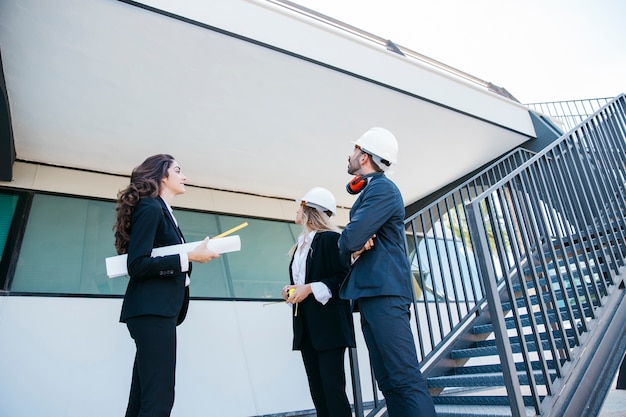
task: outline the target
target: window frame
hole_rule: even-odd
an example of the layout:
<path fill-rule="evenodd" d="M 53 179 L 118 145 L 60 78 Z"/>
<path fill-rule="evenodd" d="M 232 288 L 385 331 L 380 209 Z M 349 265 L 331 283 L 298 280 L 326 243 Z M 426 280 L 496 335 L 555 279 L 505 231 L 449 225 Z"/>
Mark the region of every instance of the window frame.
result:
<path fill-rule="evenodd" d="M 18 199 L 12 218 L 11 223 L 0 262 L 0 293 L 9 293 L 18 259 L 22 241 L 24 234 L 34 194 L 36 194 L 32 191 L 0 187 L 0 193 L 8 195 L 16 195 Z"/>
<path fill-rule="evenodd" d="M 18 195 L 18 199 L 11 224 L 0 266 L 0 295 L 21 296 L 56 297 L 89 298 L 123 298 L 125 294 L 101 294 L 93 293 L 12 291 L 12 287 L 29 219 L 33 201 L 36 195 L 45 195 L 57 197 L 105 202 L 115 204 L 116 200 L 112 199 L 72 194 L 6 187 L 0 186 L 0 193 L 5 194 Z M 243 221 L 250 220 L 259 220 L 288 225 L 294 242 L 298 234 L 294 229 L 294 222 L 287 220 L 261 217 L 231 213 L 224 213 L 198 209 L 179 207 L 174 207 L 175 212 L 180 211 L 217 216 L 219 224 L 220 216 L 239 218 Z M 256 301 L 266 302 L 270 300 L 276 300 L 280 298 L 274 298 L 206 296 L 191 295 L 190 300 L 219 300 Z M 233 286 L 232 277 L 228 277 L 228 286 Z M 289 264 L 285 264 L 286 271 Z"/>

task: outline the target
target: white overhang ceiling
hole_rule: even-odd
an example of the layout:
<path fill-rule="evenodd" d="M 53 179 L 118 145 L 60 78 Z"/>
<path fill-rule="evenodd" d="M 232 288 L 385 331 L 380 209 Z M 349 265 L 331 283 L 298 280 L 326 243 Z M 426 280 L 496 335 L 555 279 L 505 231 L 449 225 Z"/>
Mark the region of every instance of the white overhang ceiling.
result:
<path fill-rule="evenodd" d="M 393 177 L 408 204 L 447 184 L 509 150 L 533 135 L 531 122 L 522 106 L 406 61 L 405 57 L 369 46 L 354 56 L 353 68 L 340 68 L 355 41 L 309 22 L 307 30 L 317 30 L 325 43 L 317 46 L 330 57 L 321 62 L 322 53 L 304 55 L 264 41 L 265 32 L 255 41 L 228 33 L 233 28 L 213 28 L 210 21 L 197 24 L 172 13 L 162 13 L 122 2 L 109 0 L 19 0 L 0 4 L 0 43 L 17 159 L 99 172 L 126 175 L 147 156 L 156 153 L 172 153 L 181 165 L 191 185 L 280 198 L 297 198 L 311 186 L 325 186 L 336 194 L 339 205 L 350 207 L 355 198 L 345 193 L 347 157 L 356 138 L 372 126 L 385 126 L 397 136 L 400 148 L 399 164 Z M 224 2 L 217 23 L 228 17 L 230 3 L 258 10 L 260 19 L 268 13 L 293 25 L 303 20 L 257 1 Z M 299 35 L 295 29 L 282 34 L 291 46 Z M 430 76 L 442 86 L 426 96 L 419 96 L 420 88 L 427 92 L 433 87 Z M 436 94 L 462 104 L 455 107 L 433 98 Z M 312 48 L 309 36 L 301 42 Z M 238 22 L 237 13 L 229 16 Z"/>

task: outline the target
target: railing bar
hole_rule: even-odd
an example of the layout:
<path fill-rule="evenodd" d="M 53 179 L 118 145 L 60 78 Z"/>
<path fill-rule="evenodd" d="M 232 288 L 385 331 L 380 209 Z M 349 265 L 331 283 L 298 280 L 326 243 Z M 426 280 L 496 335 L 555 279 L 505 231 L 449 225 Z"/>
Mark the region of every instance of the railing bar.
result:
<path fill-rule="evenodd" d="M 454 303 L 456 308 L 458 320 L 462 317 L 457 288 L 457 283 L 456 283 L 453 265 L 452 253 L 454 253 L 459 268 L 460 282 L 462 286 L 463 280 L 463 276 L 458 259 L 458 253 L 456 249 L 457 245 L 453 230 L 451 228 L 452 238 L 452 244 L 455 248 L 455 252 L 451 251 L 447 244 L 448 240 L 444 233 L 443 240 L 444 238 L 444 246 L 447 262 L 447 269 L 449 272 L 452 291 L 454 298 Z M 445 209 L 445 213 L 447 213 L 447 217 L 450 222 L 450 208 L 448 203 L 448 199 L 444 199 L 443 202 Z M 442 214 L 439 204 L 438 207 L 438 214 L 440 219 L 442 218 Z M 454 320 L 451 320 L 451 328 L 454 327 Z M 449 317 L 451 313 L 449 310 Z"/>
<path fill-rule="evenodd" d="M 586 198 L 585 193 L 580 194 L 578 188 L 572 186 L 575 184 L 579 184 L 572 175 L 570 168 L 578 175 L 573 160 L 572 144 L 566 151 L 561 151 L 563 166 L 563 170 L 567 176 L 567 181 L 562 178 L 562 182 L 567 188 L 572 196 L 569 200 L 570 207 L 574 209 L 571 219 L 576 223 L 577 231 L 579 238 L 581 253 L 586 255 L 584 257 L 586 267 L 588 271 L 592 271 L 593 267 L 589 261 L 584 243 L 585 238 L 593 246 L 593 236 L 589 234 L 590 230 L 593 226 L 589 224 L 588 220 L 581 203 Z M 586 285 L 582 285 L 583 272 L 578 265 L 577 269 L 581 283 L 581 290 L 583 291 L 586 302 L 589 306 L 591 318 L 595 318 L 595 314 L 590 293 Z M 597 252 L 590 249 L 590 253 L 593 259 L 595 265 L 599 265 L 599 260 L 597 256 Z M 579 304 L 581 317 L 586 317 L 584 306 Z M 586 320 L 582 319 L 581 323 L 585 332 L 588 330 Z M 577 293 L 575 282 L 575 277 L 572 276 L 572 289 Z M 568 142 L 563 142 L 564 146 Z M 579 301 L 578 296 L 575 300 Z M 563 146 L 560 143 L 559 147 Z"/>
<path fill-rule="evenodd" d="M 583 160 L 588 160 L 588 154 L 582 151 L 582 149 L 578 148 L 580 161 L 579 165 L 581 169 L 585 174 L 584 178 L 587 182 L 588 189 L 591 191 L 589 194 L 592 205 L 590 213 L 603 213 L 606 215 L 604 200 L 602 196 L 599 192 L 600 188 L 597 177 L 590 169 L 588 164 L 582 163 Z M 602 230 L 602 233 L 597 235 L 599 241 L 605 242 L 598 248 L 602 251 L 604 260 L 609 260 L 613 266 L 607 265 L 614 270 L 618 270 L 617 260 L 610 249 L 610 244 L 605 230 Z M 580 129 L 575 132 L 579 142 L 587 143 L 588 152 L 592 151 L 592 146 L 595 145 L 589 138 L 590 134 L 585 135 L 584 132 L 589 131 L 588 124 L 584 124 Z M 600 291 L 594 278 L 591 282 L 593 288 L 599 297 Z"/>
<path fill-rule="evenodd" d="M 427 328 L 430 340 L 431 350 L 438 344 L 435 341 L 433 330 L 432 319 L 429 304 L 423 272 L 423 267 L 419 251 L 419 242 L 417 236 L 415 224 L 415 219 L 411 220 L 413 227 L 414 232 L 413 236 L 415 244 L 415 254 L 418 265 L 420 285 L 424 302 L 424 307 L 427 319 Z M 423 232 L 423 216 L 418 216 L 422 221 L 422 239 L 426 239 Z M 416 311 L 415 320 L 418 321 L 418 315 Z M 420 349 L 423 349 L 422 344 L 420 340 Z"/>
<path fill-rule="evenodd" d="M 614 192 L 612 185 L 612 181 L 610 181 L 611 171 L 608 167 L 607 158 L 611 158 L 606 153 L 605 143 L 603 143 L 602 136 L 598 130 L 601 126 L 600 122 L 595 129 L 589 129 L 588 134 L 592 140 L 596 143 L 596 150 L 598 164 L 596 177 L 598 177 L 597 183 L 602 185 L 604 192 L 599 194 L 599 198 L 602 202 L 605 212 L 605 217 L 606 221 L 612 224 L 611 219 L 617 218 L 617 214 L 615 210 L 613 198 L 608 199 L 604 198 Z M 615 261 L 615 273 L 617 273 L 619 266 L 624 264 L 622 253 L 618 258 L 615 252 L 619 238 L 615 238 L 616 235 L 612 227 L 609 231 L 607 228 L 609 225 L 603 226 L 603 232 L 607 239 L 607 248 Z M 601 275 L 601 288 L 605 295 L 608 293 L 607 278 L 613 283 L 612 273 L 607 277 Z M 620 230 L 621 240 L 624 243 L 624 236 Z M 615 241 L 616 245 L 611 245 L 611 240 Z M 600 190 L 599 187 L 596 192 Z"/>
<path fill-rule="evenodd" d="M 498 222 L 491 222 L 498 224 L 498 229 L 505 228 L 514 264 L 516 270 L 523 271 L 522 257 L 527 257 L 531 254 L 530 245 L 527 239 L 528 227 L 514 228 L 511 222 L 513 216 L 519 221 L 525 218 L 524 214 L 528 209 L 522 211 L 520 205 L 513 205 L 520 195 L 516 191 L 519 187 L 514 186 L 512 181 L 495 192 L 503 214 L 503 225 Z M 537 389 L 537 385 L 531 365 L 531 360 L 527 343 L 524 337 L 525 333 L 518 307 L 516 295 L 511 278 L 506 280 L 506 286 L 510 303 L 514 318 L 525 370 L 534 405 L 537 412 L 539 411 L 540 401 Z M 519 287 L 522 295 L 527 317 L 531 324 L 530 328 L 537 347 L 536 352 L 542 364 L 542 372 L 546 367 L 542 350 L 541 339 L 537 332 L 538 326 L 529 296 L 525 274 L 518 274 Z M 529 269 L 531 275 L 536 283 L 534 263 L 531 258 Z M 517 235 L 519 234 L 522 244 L 528 245 L 523 252 L 518 242 Z M 505 246 L 500 255 L 505 258 L 507 251 Z M 498 235 L 505 235 L 501 231 Z M 546 317 L 543 323 L 547 323 Z"/>
<path fill-rule="evenodd" d="M 597 139 L 601 144 L 601 149 L 603 150 L 608 167 L 607 171 L 607 175 L 612 185 L 612 192 L 614 193 L 619 190 L 620 186 L 614 173 L 619 172 L 620 170 L 620 165 L 618 161 L 619 149 L 610 139 L 612 135 L 614 114 L 612 109 L 605 109 L 605 111 L 601 113 L 604 117 L 603 123 L 600 124 L 597 134 Z M 610 199 L 614 204 L 616 203 L 614 198 Z M 616 194 L 610 194 L 614 196 Z"/>
<path fill-rule="evenodd" d="M 495 168 L 494 170 L 490 171 L 491 174 L 489 178 L 488 184 L 490 185 L 493 183 L 497 182 L 497 178 L 501 178 L 502 174 L 502 165 L 504 164 L 498 164 Z"/>
<path fill-rule="evenodd" d="M 597 206 L 593 197 L 593 192 L 584 192 L 578 194 L 579 200 L 582 202 L 584 211 L 580 215 L 587 219 L 587 227 L 593 230 L 589 240 L 591 244 L 589 249 L 595 256 L 591 271 L 595 268 L 597 269 L 610 258 L 606 255 L 602 241 L 602 235 L 598 229 L 592 213 L 598 213 Z M 585 156 L 579 136 L 580 132 L 576 131 L 569 137 L 574 141 L 572 149 L 576 152 L 567 153 L 572 161 L 572 167 L 577 176 L 575 184 L 580 184 L 588 191 L 590 186 L 585 169 L 581 166 Z M 596 288 L 591 286 L 596 300 L 600 301 L 600 295 Z M 589 305 L 592 313 L 592 318 L 596 318 L 593 303 Z M 583 288 L 588 292 L 588 286 L 584 284 Z M 595 249 L 596 243 L 597 242 L 598 249 Z M 602 258 L 598 257 L 599 252 Z M 600 259 L 605 260 L 602 263 Z M 592 300 L 590 296 L 589 303 Z"/>
<path fill-rule="evenodd" d="M 478 274 L 477 281 L 480 284 L 479 293 L 476 292 L 476 289 L 472 281 L 472 287 L 475 292 L 475 299 L 479 299 L 478 294 L 482 294 L 480 298 L 484 298 L 485 290 L 482 280 L 480 279 L 480 275 L 477 270 L 476 273 Z M 472 249 L 472 257 L 473 255 L 475 265 L 478 265 L 478 255 L 474 249 L 474 247 L 471 233 L 469 233 L 469 223 L 468 225 L 468 235 L 469 239 Z M 467 199 L 463 199 L 463 201 L 472 201 L 472 197 L 468 186 L 466 191 L 468 195 Z M 464 203 L 463 208 L 463 212 L 465 217 L 465 221 L 468 222 L 468 217 L 467 210 Z"/>
<path fill-rule="evenodd" d="M 617 220 L 620 215 L 619 207 L 615 208 L 619 203 L 615 198 L 619 193 L 619 187 L 613 174 L 618 169 L 618 165 L 614 156 L 615 152 L 608 151 L 613 147 L 606 141 L 606 124 L 609 119 L 608 110 L 599 113 L 603 120 L 599 125 L 596 130 L 590 132 L 598 144 L 598 152 L 601 156 L 600 160 L 603 162 L 603 178 L 606 178 L 602 182 L 607 192 L 606 195 L 612 197 L 608 199 L 608 206 L 611 212 L 611 218 Z M 626 238 L 623 232 L 623 228 L 619 227 L 616 234 L 614 225 L 609 233 L 613 236 L 616 236 L 614 248 L 620 250 L 620 258 L 617 259 L 618 264 L 624 266 L 623 255 L 620 248 L 619 241 L 623 246 L 626 242 Z M 602 280 L 604 291 L 608 291 L 606 284 L 606 280 Z M 610 283 L 615 284 L 612 275 L 609 278 Z M 611 224 L 615 223 L 608 218 L 607 221 Z M 611 248 L 612 254 L 615 251 Z"/>
<path fill-rule="evenodd" d="M 604 143 L 609 143 L 614 152 L 607 152 L 612 162 L 612 172 L 617 173 L 622 178 L 624 178 L 624 141 L 619 141 L 616 143 L 610 139 L 618 135 L 618 128 L 614 125 L 618 123 L 616 110 L 613 105 L 605 111 L 606 120 L 602 127 L 603 134 L 602 139 Z M 613 180 L 615 193 L 614 197 L 623 195 L 621 191 L 624 187 L 624 181 L 618 181 L 618 175 L 610 175 Z M 617 206 L 621 216 L 623 216 L 623 198 L 613 199 Z"/>
<path fill-rule="evenodd" d="M 626 164 L 626 141 L 611 141 L 617 152 L 612 152 L 615 163 L 614 169 L 616 173 L 615 180 L 617 183 L 617 187 L 618 192 L 615 197 L 619 205 L 619 210 L 623 229 L 626 222 L 626 210 L 624 206 L 624 201 L 626 198 L 626 172 L 625 168 Z M 622 118 L 617 105 L 610 106 L 613 112 L 609 122 L 606 126 L 609 131 L 608 134 L 609 137 L 615 137 L 624 136 L 624 131 L 621 124 Z"/>
<path fill-rule="evenodd" d="M 552 283 L 552 279 L 550 275 L 549 261 L 546 257 L 545 248 L 549 249 L 559 286 L 564 291 L 564 286 L 556 252 L 553 247 L 552 239 L 545 235 L 545 243 L 538 241 L 537 248 L 543 268 L 543 273 L 548 294 L 552 301 L 554 313 L 557 319 L 555 322 L 548 319 L 549 311 L 545 303 L 541 286 L 536 274 L 533 274 L 539 307 L 544 321 L 544 325 L 558 376 L 562 376 L 561 367 L 557 360 L 560 356 L 554 338 L 553 332 L 548 330 L 550 324 L 556 325 L 561 330 L 565 324 L 560 311 Z M 544 206 L 543 216 L 537 216 L 533 213 L 542 211 L 528 211 L 528 219 L 531 229 L 539 239 L 541 231 L 537 224 L 552 219 L 554 212 L 551 199 L 548 194 L 542 192 L 537 183 L 537 179 L 541 180 L 542 175 L 541 168 L 541 161 L 545 162 L 546 158 L 542 158 L 532 165 L 537 169 L 527 170 L 527 180 L 522 176 L 521 184 L 525 195 L 529 195 L 535 200 L 535 204 Z M 549 392 L 552 393 L 552 383 L 547 370 L 547 363 L 542 355 L 543 372 Z M 574 322 L 574 317 L 570 315 L 570 321 Z M 563 331 L 564 342 L 566 342 L 566 336 Z"/>
<path fill-rule="evenodd" d="M 442 260 L 441 252 L 439 248 L 438 240 L 437 236 L 438 232 L 434 226 L 430 229 L 433 233 L 434 251 L 436 254 L 436 265 L 440 274 L 441 284 L 444 296 L 445 304 L 445 309 L 448 320 L 448 323 L 451 329 L 453 326 L 453 321 L 452 319 L 448 292 Z M 428 210 L 431 225 L 435 225 L 433 214 L 433 210 Z M 437 210 L 438 219 L 441 219 L 441 213 L 439 209 L 439 204 L 436 206 Z M 434 282 L 434 268 L 431 267 L 431 281 Z M 442 234 L 444 232 L 440 222 L 439 221 L 440 226 L 439 228 Z M 445 235 L 441 237 L 445 245 Z M 441 337 L 443 338 L 444 333 L 442 330 Z"/>
<path fill-rule="evenodd" d="M 418 336 L 419 334 L 420 343 L 418 343 L 420 352 L 420 358 L 424 359 L 425 353 L 421 337 L 422 331 L 421 320 L 418 320 L 419 314 L 417 299 L 417 294 L 413 291 L 412 301 L 414 310 L 416 329 Z M 419 279 L 418 284 L 421 289 L 423 295 L 425 298 L 425 289 L 419 268 L 418 252 L 419 248 L 417 237 L 417 232 L 415 228 L 415 221 L 408 222 L 411 230 L 411 237 L 415 250 L 415 258 L 418 262 L 418 273 Z M 411 271 L 413 263 L 411 254 L 407 253 L 411 267 Z M 407 252 L 409 252 L 408 238 L 405 247 L 407 248 Z M 428 328 L 430 328 L 429 316 L 427 322 Z M 431 337 L 431 347 L 435 346 Z M 413 283 L 414 276 L 411 277 Z M 425 304 L 426 310 L 428 306 Z"/>
<path fill-rule="evenodd" d="M 559 213 L 563 213 L 569 224 L 574 217 L 570 202 L 566 205 L 563 200 L 568 193 L 560 193 L 556 191 L 566 187 L 558 187 L 555 175 L 559 175 L 562 185 L 563 183 L 558 164 L 563 163 L 556 158 L 551 159 L 555 165 L 555 169 L 547 169 L 548 174 L 544 175 L 544 179 L 549 177 L 550 185 L 544 183 L 544 188 L 553 192 L 556 205 Z M 580 344 L 580 330 L 576 324 L 575 316 L 570 303 L 569 298 L 565 284 L 561 278 L 560 283 L 566 308 L 573 324 L 571 327 L 574 331 L 575 340 L 575 344 Z M 575 266 L 580 276 L 582 276 L 578 256 L 577 246 L 572 235 L 571 227 L 569 226 L 564 228 L 564 232 L 569 242 L 570 249 L 576 258 Z M 567 267 L 566 273 L 574 299 L 579 311 L 581 317 L 586 316 L 578 298 L 572 269 Z M 561 235 L 558 235 L 557 238 L 562 251 L 566 251 L 566 245 Z M 568 351 L 568 359 L 570 359 L 570 352 Z"/>
<path fill-rule="evenodd" d="M 487 210 L 483 200 L 467 204 L 467 209 L 470 228 L 470 233 L 475 239 L 476 252 L 483 255 L 478 257 L 478 265 L 481 277 L 486 289 L 486 296 L 496 338 L 495 338 L 503 370 L 503 375 L 513 417 L 525 417 L 526 415 L 523 398 L 509 339 L 507 335 L 507 331 L 503 312 L 500 306 L 500 298 L 498 292 L 497 278 L 486 233 L 483 221 L 483 208 Z"/>
<path fill-rule="evenodd" d="M 559 193 L 557 192 L 557 188 L 552 188 L 548 186 L 548 181 L 554 186 L 553 175 L 553 167 L 547 156 L 538 166 L 540 182 L 538 186 L 542 189 L 544 195 L 550 195 L 549 199 L 553 208 L 549 212 L 551 217 L 555 217 L 559 213 L 565 214 Z M 559 268 L 556 268 L 558 283 L 562 296 L 567 315 L 571 324 L 571 328 L 576 328 L 576 318 L 570 306 L 566 284 Z M 559 233 L 555 234 L 553 239 L 551 239 L 549 246 L 553 259 L 559 259 L 554 246 L 554 240 L 557 239 L 562 255 L 565 259 L 569 258 L 562 236 L 569 234 L 569 222 L 566 217 L 567 224 L 562 227 Z M 559 313 L 559 329 L 561 334 L 561 338 L 566 346 L 565 355 L 567 360 L 571 360 L 571 351 L 572 347 L 568 338 L 561 315 Z M 559 310 L 558 300 L 551 286 L 550 289 L 550 296 L 552 304 L 557 311 Z M 572 255 L 575 259 L 575 266 L 579 270 L 578 259 L 575 249 L 572 247 Z M 566 269 L 566 275 L 571 276 L 571 266 Z M 560 376 L 560 361 L 557 368 Z M 578 337 L 576 334 L 575 340 L 578 344 Z M 572 264 L 568 261 L 568 265 Z"/>
<path fill-rule="evenodd" d="M 358 357 L 356 348 L 348 348 L 349 357 L 352 386 L 353 398 L 354 413 L 354 417 L 363 417 L 364 413 L 363 406 L 362 392 L 360 380 L 360 375 L 358 363 Z"/>
<path fill-rule="evenodd" d="M 597 230 L 596 237 L 598 244 L 598 250 L 601 251 L 605 267 L 610 269 L 617 270 L 618 265 L 618 261 L 613 253 L 607 232 L 602 224 L 598 224 L 598 219 L 607 218 L 608 216 L 604 199 L 599 191 L 604 187 L 600 184 L 602 181 L 598 179 L 598 172 L 601 166 L 597 165 L 598 161 L 594 161 L 595 167 L 595 172 L 591 168 L 589 160 L 595 158 L 599 158 L 598 149 L 598 145 L 592 138 L 588 128 L 589 123 L 583 125 L 574 133 L 580 144 L 584 144 L 584 150 L 582 146 L 577 147 L 579 161 L 578 166 L 580 170 L 585 173 L 583 177 L 586 181 L 587 194 L 590 207 L 590 212 L 595 230 Z M 596 283 L 596 280 L 593 275 L 589 285 L 597 299 L 600 301 L 602 294 Z M 601 271 L 603 265 L 599 264 L 595 266 L 598 270 L 597 274 L 604 280 L 604 275 Z"/>
<path fill-rule="evenodd" d="M 454 218 L 456 219 L 456 227 L 458 227 L 462 253 L 459 253 L 458 245 L 454 245 L 459 271 L 459 275 L 461 275 L 461 286 L 467 312 L 471 309 L 470 304 L 470 300 L 468 294 L 467 284 L 463 278 L 463 265 L 465 265 L 470 286 L 473 287 L 471 267 L 468 262 L 468 256 L 466 240 L 463 223 L 464 223 L 465 214 L 461 215 L 462 211 L 464 207 L 463 204 L 457 202 L 456 192 L 451 195 L 453 208 L 450 210 L 455 212 Z M 472 300 L 476 300 L 475 296 Z"/>
<path fill-rule="evenodd" d="M 577 118 L 581 120 L 579 123 L 588 118 L 588 114 L 583 103 L 578 100 L 573 102 L 573 105 L 576 111 Z M 580 107 L 582 107 L 582 111 L 579 111 Z"/>
<path fill-rule="evenodd" d="M 483 190 L 490 187 L 488 186 L 490 185 L 485 186 L 484 176 L 480 176 L 482 177 L 477 178 L 477 181 L 481 190 Z"/>
<path fill-rule="evenodd" d="M 617 103 L 610 106 L 613 112 L 610 121 L 607 125 L 610 129 L 609 137 L 624 137 L 625 133 L 621 122 L 623 121 L 620 113 L 617 107 L 619 107 Z M 617 148 L 619 152 L 615 152 L 613 155 L 616 160 L 619 161 L 616 165 L 616 169 L 623 174 L 624 172 L 624 164 L 626 164 L 626 142 L 622 141 L 611 141 L 612 145 Z M 625 183 L 621 182 L 620 185 L 623 187 Z"/>
<path fill-rule="evenodd" d="M 580 246 L 581 257 L 588 270 L 592 269 L 586 256 L 582 255 L 587 253 L 583 243 L 584 239 L 590 240 L 587 234 L 588 227 L 586 224 L 580 225 L 580 219 L 584 219 L 580 213 L 582 212 L 578 204 L 577 190 L 572 187 L 573 182 L 569 171 L 569 167 L 565 159 L 564 150 L 560 150 L 561 157 L 555 160 L 561 165 L 560 169 L 554 171 L 558 175 L 558 179 L 554 179 L 556 189 L 569 191 L 559 195 L 571 197 L 566 199 L 566 206 L 563 212 L 569 215 L 567 217 L 575 226 L 575 230 L 578 235 L 578 245 L 570 230 L 567 231 L 570 238 L 571 246 L 575 253 L 579 253 L 577 247 Z M 568 270 L 568 276 L 575 302 L 581 317 L 583 317 L 580 333 L 577 330 L 577 342 L 579 336 L 583 331 L 587 331 L 584 308 L 580 302 L 574 276 L 573 271 Z M 576 269 L 580 277 L 583 276 L 580 263 L 576 263 Z M 578 213 L 573 205 L 572 199 L 578 208 Z M 568 180 L 565 179 L 563 172 L 567 175 Z M 557 184 L 557 180 L 561 184 L 560 188 Z M 585 295 L 590 296 L 584 289 Z M 563 146 L 560 144 L 559 149 Z"/>
<path fill-rule="evenodd" d="M 550 349 L 555 363 L 558 356 L 554 342 L 553 335 L 548 329 L 550 321 L 545 303 L 542 294 L 542 287 L 535 263 L 536 255 L 539 255 L 540 270 L 546 283 L 544 286 L 551 288 L 551 283 L 549 273 L 549 261 L 545 258 L 543 236 L 539 219 L 545 220 L 544 216 L 539 217 L 534 213 L 544 213 L 545 201 L 541 200 L 533 184 L 533 176 L 539 161 L 537 161 L 524 170 L 519 178 L 519 186 L 524 199 L 518 198 L 518 194 L 513 196 L 512 201 L 518 208 L 520 200 L 524 201 L 528 206 L 523 209 L 518 210 L 519 215 L 524 221 L 525 227 L 519 231 L 525 252 L 531 259 L 530 275 L 535 289 L 539 312 L 543 321 L 546 335 L 550 344 Z M 542 373 L 545 379 L 547 393 L 552 394 L 552 385 L 549 373 L 547 371 L 547 364 L 544 354 L 540 335 L 538 333 L 538 327 L 532 305 L 529 300 L 524 280 L 524 287 L 527 308 L 530 310 L 528 314 L 532 324 L 531 328 L 537 345 L 537 354 L 540 360 Z M 557 315 L 559 321 L 561 316 Z"/>
<path fill-rule="evenodd" d="M 427 241 L 425 241 L 424 248 L 425 246 L 427 261 L 428 269 L 430 272 L 431 283 L 433 288 L 433 295 L 434 303 L 437 319 L 437 326 L 438 324 L 440 338 L 443 338 L 444 332 L 442 324 L 440 306 L 439 307 L 437 285 L 433 276 L 433 266 L 432 266 L 430 249 Z M 424 216 L 420 216 L 422 223 L 422 230 L 426 230 L 423 223 L 424 221 Z M 426 233 L 424 233 L 424 239 L 428 239 Z M 431 209 L 426 212 L 430 213 Z M 430 216 L 431 220 L 432 225 L 432 216 Z M 432 328 L 432 320 L 430 323 Z"/>
<path fill-rule="evenodd" d="M 626 104 L 623 100 L 619 100 L 612 103 L 611 106 L 619 108 L 619 110 L 616 109 L 616 121 L 619 127 L 620 132 L 619 136 L 623 138 L 626 136 L 626 107 L 625 109 Z M 624 147 L 624 141 L 619 141 L 618 143 Z"/>

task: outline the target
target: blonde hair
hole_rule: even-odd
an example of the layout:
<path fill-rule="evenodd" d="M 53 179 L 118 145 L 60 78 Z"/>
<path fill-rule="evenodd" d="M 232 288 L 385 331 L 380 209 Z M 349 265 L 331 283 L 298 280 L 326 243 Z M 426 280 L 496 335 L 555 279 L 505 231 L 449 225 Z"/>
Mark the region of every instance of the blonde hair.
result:
<path fill-rule="evenodd" d="M 328 214 L 320 212 L 319 210 L 303 205 L 302 208 L 302 231 L 299 236 L 305 235 L 313 231 L 332 231 L 340 233 L 339 227 L 334 224 Z M 289 252 L 289 256 L 292 256 L 297 248 L 298 242 L 296 242 Z"/>

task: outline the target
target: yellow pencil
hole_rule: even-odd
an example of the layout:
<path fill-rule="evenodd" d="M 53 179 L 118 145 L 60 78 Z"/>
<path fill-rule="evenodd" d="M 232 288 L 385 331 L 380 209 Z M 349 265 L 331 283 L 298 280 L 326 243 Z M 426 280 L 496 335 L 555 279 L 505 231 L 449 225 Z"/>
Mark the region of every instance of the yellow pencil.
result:
<path fill-rule="evenodd" d="M 233 228 L 214 237 L 212 238 L 214 239 L 221 238 L 226 236 L 247 226 L 248 226 L 248 223 L 246 222 L 243 223 Z"/>

